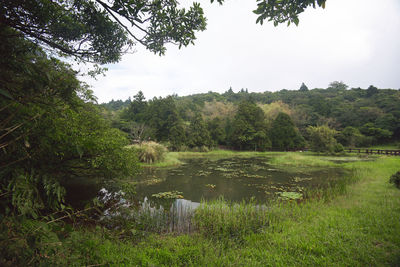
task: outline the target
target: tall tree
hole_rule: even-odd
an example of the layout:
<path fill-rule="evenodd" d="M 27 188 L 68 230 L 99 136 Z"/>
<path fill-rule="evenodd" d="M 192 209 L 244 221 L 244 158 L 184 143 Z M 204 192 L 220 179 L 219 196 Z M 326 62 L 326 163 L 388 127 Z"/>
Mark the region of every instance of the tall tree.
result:
<path fill-rule="evenodd" d="M 239 149 L 264 150 L 270 147 L 270 141 L 266 133 L 266 128 L 264 114 L 261 108 L 257 106 L 254 102 L 246 100 L 240 103 L 236 114 L 232 123 L 232 130 L 231 141 L 234 146 Z"/>
<path fill-rule="evenodd" d="M 168 141 L 169 136 L 171 128 L 180 120 L 176 105 L 174 100 L 172 96 L 169 96 L 165 98 L 153 98 L 148 104 L 148 111 L 146 114 L 146 120 L 148 125 L 153 131 L 152 137 L 158 141 Z"/>
<path fill-rule="evenodd" d="M 133 98 L 133 100 L 130 105 L 129 107 L 122 116 L 125 119 L 133 121 L 138 123 L 142 123 L 145 121 L 147 109 L 147 103 L 145 99 L 144 95 L 142 91 L 139 91 Z"/>
<path fill-rule="evenodd" d="M 190 147 L 201 147 L 203 146 L 210 147 L 212 143 L 210 135 L 206 124 L 201 115 L 201 114 L 197 113 L 191 121 L 190 123 L 189 130 L 188 143 Z"/>
<path fill-rule="evenodd" d="M 303 82 L 300 87 L 299 90 L 299 91 L 304 92 L 309 90 L 308 87 L 303 83 L 305 82 Z"/>
<path fill-rule="evenodd" d="M 224 125 L 226 122 L 224 123 L 224 121 L 218 117 L 216 117 L 207 122 L 207 127 L 209 131 L 211 138 L 212 141 L 214 145 L 220 145 L 225 144 L 226 138 L 226 134 Z"/>
<path fill-rule="evenodd" d="M 273 121 L 272 126 L 269 132 L 270 140 L 274 149 L 283 150 L 289 150 L 302 148 L 306 145 L 304 139 L 301 135 L 298 130 L 295 126 L 290 116 L 285 113 L 279 113 L 275 120 Z"/>

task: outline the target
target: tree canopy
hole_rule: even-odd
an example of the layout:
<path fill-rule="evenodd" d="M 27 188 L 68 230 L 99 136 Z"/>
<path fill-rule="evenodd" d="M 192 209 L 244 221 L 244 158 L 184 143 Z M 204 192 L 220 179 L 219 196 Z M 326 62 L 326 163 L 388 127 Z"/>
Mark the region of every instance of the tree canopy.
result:
<path fill-rule="evenodd" d="M 187 10 L 179 7 L 177 1 L 161 0 L 144 1 L 140 0 L 114 0 L 110 1 L 94 0 L 75 0 L 71 1 L 63 0 L 54 1 L 50 0 L 4 0 L 1 5 L 0 12 L 0 23 L 13 29 L 26 38 L 44 47 L 65 55 L 73 56 L 79 60 L 90 61 L 102 64 L 115 62 L 119 61 L 122 53 L 138 43 L 155 53 L 164 54 L 166 50 L 165 45 L 170 42 L 181 46 L 186 46 L 195 40 L 195 32 L 204 30 L 206 25 L 202 10 L 199 4 L 195 3 Z"/>
<path fill-rule="evenodd" d="M 305 147 L 305 142 L 303 138 L 298 131 L 289 115 L 288 114 L 280 112 L 276 118 L 273 122 L 269 135 L 274 149 L 283 150 L 299 149 Z"/>
<path fill-rule="evenodd" d="M 107 1 L 99 0 L 3 0 L 0 7 L 0 24 L 11 28 L 17 31 L 10 35 L 3 35 L 1 39 L 12 37 L 17 33 L 48 50 L 66 56 L 73 56 L 75 59 L 103 64 L 116 62 L 120 60 L 122 53 L 129 51 L 134 45 L 139 44 L 153 52 L 162 55 L 166 50 L 166 44 L 171 43 L 180 46 L 186 46 L 193 43 L 196 38 L 195 33 L 206 29 L 206 20 L 202 9 L 198 3 L 193 3 L 189 9 L 181 8 L 176 0 L 111 0 Z M 310 6 L 315 6 L 325 7 L 326 0 L 283 0 L 277 1 L 257 0 L 257 7 L 254 13 L 258 15 L 256 23 L 263 24 L 264 20 L 273 21 L 274 25 L 285 22 L 299 24 L 298 15 Z M 221 5 L 225 0 L 217 0 Z"/>

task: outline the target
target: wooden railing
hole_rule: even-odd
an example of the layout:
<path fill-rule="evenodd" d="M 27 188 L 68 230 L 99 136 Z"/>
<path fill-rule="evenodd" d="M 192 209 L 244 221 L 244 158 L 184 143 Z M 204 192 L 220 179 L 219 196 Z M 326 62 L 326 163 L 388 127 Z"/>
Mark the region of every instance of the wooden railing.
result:
<path fill-rule="evenodd" d="M 349 153 L 357 153 L 372 154 L 387 155 L 400 156 L 400 150 L 395 150 L 377 149 L 364 149 L 352 148 L 348 148 L 344 150 Z"/>

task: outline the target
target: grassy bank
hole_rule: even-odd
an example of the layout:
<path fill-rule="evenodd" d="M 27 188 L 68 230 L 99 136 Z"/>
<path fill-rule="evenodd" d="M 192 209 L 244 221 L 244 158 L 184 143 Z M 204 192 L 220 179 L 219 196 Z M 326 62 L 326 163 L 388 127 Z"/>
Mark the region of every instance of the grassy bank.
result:
<path fill-rule="evenodd" d="M 34 242 L 36 249 L 24 257 L 34 265 L 41 264 L 75 265 L 136 266 L 324 266 L 396 266 L 400 264 L 400 191 L 388 182 L 390 176 L 400 169 L 400 159 L 396 157 L 382 157 L 373 162 L 353 162 L 344 164 L 346 168 L 354 169 L 351 180 L 356 182 L 346 187 L 342 194 L 328 201 L 323 198 L 304 202 L 300 204 L 278 204 L 268 209 L 257 209 L 250 203 L 243 203 L 234 209 L 230 204 L 220 200 L 214 203 L 205 203 L 196 216 L 199 229 L 196 233 L 189 235 L 160 235 L 145 233 L 138 238 L 136 229 L 117 235 L 104 229 L 84 230 L 75 231 L 60 239 L 53 235 L 43 235 Z M 18 239 L 8 236 L 8 244 L 2 244 L 3 249 L 7 245 L 16 246 Z M 28 250 L 21 250 L 21 255 L 25 255 Z"/>
<path fill-rule="evenodd" d="M 332 156 L 309 152 L 265 152 L 243 151 L 221 150 L 213 150 L 208 152 L 167 152 L 161 161 L 150 164 L 142 163 L 141 166 L 146 167 L 171 167 L 181 165 L 185 159 L 202 158 L 206 157 L 212 159 L 219 159 L 235 157 L 243 158 L 256 157 L 264 157 L 268 158 L 268 163 L 277 167 L 332 167 L 337 166 L 336 162 L 368 160 L 378 158 L 373 155 L 366 156 L 362 159 L 356 156 Z"/>
<path fill-rule="evenodd" d="M 264 156 L 268 154 L 264 152 L 241 152 L 229 150 L 212 150 L 208 152 L 167 152 L 162 160 L 151 164 L 142 163 L 141 166 L 144 167 L 170 167 L 177 166 L 184 163 L 183 162 L 184 159 L 201 158 L 205 157 L 210 158 L 216 159 L 234 157 L 245 157 Z"/>

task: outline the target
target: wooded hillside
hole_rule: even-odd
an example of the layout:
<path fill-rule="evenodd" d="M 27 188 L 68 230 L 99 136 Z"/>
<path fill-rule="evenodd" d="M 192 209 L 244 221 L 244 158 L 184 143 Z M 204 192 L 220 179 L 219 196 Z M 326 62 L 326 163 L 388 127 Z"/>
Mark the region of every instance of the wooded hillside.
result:
<path fill-rule="evenodd" d="M 348 89 L 347 85 L 342 82 L 332 82 L 327 89 L 317 88 L 310 90 L 303 84 L 298 91 L 282 90 L 275 92 L 251 93 L 243 89 L 236 93 L 231 88 L 223 94 L 211 92 L 180 97 L 176 95 L 146 100 L 144 94 L 140 92 L 131 99 L 114 101 L 102 105 L 105 116 L 112 121 L 113 126 L 129 133 L 132 142 L 149 139 L 169 143 L 170 148 L 177 150 L 189 148 L 193 149 L 223 145 L 237 149 L 256 150 L 276 149 L 281 150 L 299 149 L 308 146 L 304 139 L 310 141 L 310 134 L 309 127 L 326 126 L 331 130 L 334 137 L 341 145 L 351 147 L 368 146 L 400 140 L 400 91 L 392 89 L 379 89 L 371 85 L 368 89 L 356 88 Z"/>

